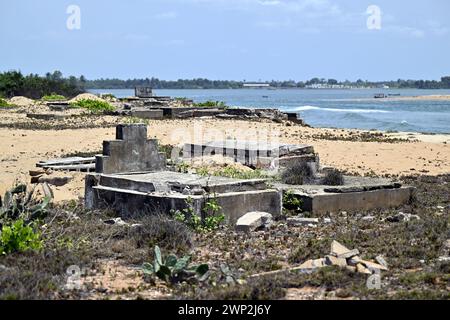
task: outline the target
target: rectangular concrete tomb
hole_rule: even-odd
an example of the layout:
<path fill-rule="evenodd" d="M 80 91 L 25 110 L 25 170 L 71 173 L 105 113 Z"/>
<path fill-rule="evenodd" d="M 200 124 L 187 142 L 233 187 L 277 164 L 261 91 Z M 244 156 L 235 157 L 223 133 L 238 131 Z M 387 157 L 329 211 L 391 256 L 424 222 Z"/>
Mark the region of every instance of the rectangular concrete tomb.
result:
<path fill-rule="evenodd" d="M 192 143 L 184 145 L 183 154 L 183 158 L 190 158 L 217 155 L 217 154 L 232 158 L 237 162 L 253 167 L 266 168 L 273 166 L 289 167 L 296 163 L 301 162 L 313 163 L 316 168 L 319 169 L 319 157 L 314 152 L 313 146 L 305 144 L 294 145 L 288 144 L 282 144 L 271 142 L 238 141 L 236 140 L 226 140 L 224 141 L 213 141 L 200 144 Z"/>
<path fill-rule="evenodd" d="M 195 214 L 204 217 L 209 213 L 205 211 L 206 204 L 213 199 L 217 202 L 229 223 L 234 223 L 247 212 L 256 211 L 268 212 L 275 216 L 281 214 L 281 193 L 274 189 L 269 189 L 264 179 L 252 179 L 248 180 L 219 177 L 206 177 L 194 174 L 180 173 L 168 170 L 165 164 L 165 157 L 158 152 L 156 141 L 147 139 L 147 127 L 143 125 L 119 125 L 116 129 L 117 140 L 104 142 L 103 156 L 96 156 L 96 173 L 87 176 L 85 186 L 85 202 L 87 208 L 114 208 L 121 216 L 130 216 L 143 213 L 166 213 L 190 207 Z"/>
<path fill-rule="evenodd" d="M 397 207 L 409 202 L 414 188 L 409 186 L 404 186 L 398 183 L 392 182 L 387 179 L 379 178 L 360 177 L 344 176 L 345 184 L 341 186 L 308 185 L 296 186 L 280 185 L 276 186 L 279 190 L 288 191 L 294 196 L 302 201 L 302 210 L 320 215 L 332 212 L 336 213 L 341 211 L 356 212 L 364 210 L 391 208 Z"/>

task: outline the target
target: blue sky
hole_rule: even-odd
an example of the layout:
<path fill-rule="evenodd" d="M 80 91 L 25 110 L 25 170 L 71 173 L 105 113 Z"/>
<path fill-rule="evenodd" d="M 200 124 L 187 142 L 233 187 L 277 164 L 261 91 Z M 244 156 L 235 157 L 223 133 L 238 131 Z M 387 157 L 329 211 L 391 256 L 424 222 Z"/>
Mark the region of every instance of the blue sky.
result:
<path fill-rule="evenodd" d="M 446 0 L 413 1 L 359 0 L 130 0 L 0 0 L 0 71 L 19 69 L 23 72 L 43 74 L 48 71 L 60 70 L 66 75 L 84 75 L 90 79 L 102 77 L 135 78 L 150 77 L 169 79 L 206 77 L 213 79 L 248 80 L 303 80 L 317 77 L 355 80 L 359 78 L 372 80 L 409 79 L 437 79 L 450 73 L 450 2 Z M 366 11 L 370 4 L 381 8 L 381 30 L 368 30 L 366 22 L 369 16 Z M 70 15 L 66 12 L 68 5 L 78 5 L 81 11 L 81 29 L 69 30 L 65 24 Z"/>

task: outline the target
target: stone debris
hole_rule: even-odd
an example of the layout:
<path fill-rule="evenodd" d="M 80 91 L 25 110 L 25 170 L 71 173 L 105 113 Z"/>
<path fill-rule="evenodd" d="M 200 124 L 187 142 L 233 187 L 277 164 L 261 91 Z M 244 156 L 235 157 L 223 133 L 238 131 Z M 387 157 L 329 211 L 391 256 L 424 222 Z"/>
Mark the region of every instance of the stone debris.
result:
<path fill-rule="evenodd" d="M 128 223 L 124 221 L 120 218 L 115 218 L 111 219 L 105 220 L 103 222 L 106 224 L 110 225 L 125 226 L 129 225 Z"/>
<path fill-rule="evenodd" d="M 319 219 L 317 218 L 307 218 L 297 217 L 293 217 L 291 218 L 287 218 L 287 224 L 290 226 L 315 226 L 319 223 Z"/>
<path fill-rule="evenodd" d="M 326 266 L 326 259 L 323 258 L 319 259 L 309 260 L 300 265 L 299 268 L 304 269 L 314 269 L 321 268 L 325 266 Z"/>
<path fill-rule="evenodd" d="M 345 258 L 340 258 L 330 255 L 329 255 L 325 257 L 325 261 L 326 265 L 335 265 L 341 267 L 345 267 L 347 266 L 347 262 Z"/>
<path fill-rule="evenodd" d="M 272 220 L 272 216 L 270 213 L 262 212 L 250 212 L 239 218 L 236 224 L 236 231 L 243 232 L 250 232 L 267 226 L 271 224 Z"/>
<path fill-rule="evenodd" d="M 386 261 L 383 256 L 379 256 L 375 257 L 376 262 L 385 267 L 388 268 L 388 265 Z"/>
<path fill-rule="evenodd" d="M 355 249 L 351 250 L 346 247 L 337 241 L 333 241 L 331 245 L 330 255 L 325 256 L 325 258 L 305 261 L 298 269 L 316 269 L 327 266 L 338 266 L 349 270 L 355 272 L 366 274 L 370 274 L 388 270 L 387 264 L 384 258 L 380 256 L 375 257 L 378 263 L 361 259 L 359 256 L 359 250 Z"/>
<path fill-rule="evenodd" d="M 386 221 L 391 222 L 408 222 L 412 220 L 420 220 L 420 217 L 417 215 L 415 215 L 408 213 L 399 212 L 398 214 L 391 216 L 386 218 Z"/>

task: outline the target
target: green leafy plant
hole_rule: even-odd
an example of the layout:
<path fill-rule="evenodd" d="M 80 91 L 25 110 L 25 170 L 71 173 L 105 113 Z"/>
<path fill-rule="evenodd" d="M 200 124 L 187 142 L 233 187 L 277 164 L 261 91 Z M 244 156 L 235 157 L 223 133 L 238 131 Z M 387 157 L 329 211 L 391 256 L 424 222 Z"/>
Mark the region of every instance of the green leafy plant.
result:
<path fill-rule="evenodd" d="M 19 219 L 9 224 L 3 225 L 0 234 L 0 255 L 6 255 L 15 252 L 22 252 L 30 250 L 39 250 L 43 247 L 43 242 L 39 233 L 34 231 L 30 225 L 26 225 L 22 219 Z"/>
<path fill-rule="evenodd" d="M 238 168 L 231 166 L 227 166 L 222 169 L 212 172 L 212 175 L 209 171 L 207 167 L 203 167 L 196 169 L 196 173 L 202 176 L 210 176 L 208 175 L 216 176 L 232 178 L 237 179 L 265 179 L 269 177 L 260 170 L 253 170 L 249 171 L 239 170 Z"/>
<path fill-rule="evenodd" d="M 177 283 L 191 279 L 196 276 L 200 281 L 204 280 L 205 275 L 209 270 L 208 264 L 192 265 L 189 264 L 191 256 L 187 255 L 179 259 L 176 255 L 171 254 L 164 258 L 161 253 L 159 246 L 155 246 L 154 251 L 154 263 L 144 263 L 143 267 L 142 267 L 144 274 L 148 275 L 155 276 L 164 281 L 172 284 Z"/>
<path fill-rule="evenodd" d="M 219 205 L 216 199 L 209 199 L 205 204 L 202 212 L 206 215 L 203 219 L 195 213 L 193 206 L 193 202 L 192 198 L 188 198 L 185 202 L 187 207 L 181 210 L 172 211 L 172 215 L 176 221 L 184 223 L 196 232 L 201 233 L 210 232 L 215 230 L 219 228 L 223 221 L 225 221 L 225 215 L 221 211 L 222 209 Z"/>
<path fill-rule="evenodd" d="M 0 99 L 0 107 L 6 108 L 11 107 L 13 106 L 9 104 L 5 99 L 1 98 Z"/>
<path fill-rule="evenodd" d="M 71 103 L 71 106 L 75 108 L 82 108 L 86 109 L 92 113 L 97 114 L 111 112 L 115 111 L 115 107 L 104 101 L 88 99 L 82 99 L 78 101 Z"/>
<path fill-rule="evenodd" d="M 303 202 L 298 197 L 294 195 L 292 190 L 287 190 L 283 195 L 283 210 L 285 214 L 288 213 L 286 214 L 292 213 L 297 214 L 302 212 L 302 208 Z"/>
<path fill-rule="evenodd" d="M 54 94 L 54 93 L 50 95 L 46 95 L 42 97 L 42 100 L 45 101 L 62 101 L 66 100 L 66 97 L 62 95 Z"/>
<path fill-rule="evenodd" d="M 197 107 L 215 107 L 222 108 L 226 107 L 226 106 L 225 102 L 221 101 L 213 101 L 207 100 L 209 101 L 199 103 L 195 103 L 194 106 Z"/>
<path fill-rule="evenodd" d="M 0 222 L 5 222 L 19 219 L 23 219 L 28 222 L 34 220 L 44 218 L 48 212 L 47 210 L 53 197 L 50 188 L 43 188 L 46 190 L 46 196 L 40 200 L 35 199 L 34 194 L 35 187 L 28 191 L 27 185 L 19 184 L 10 190 L 6 191 L 2 200 L 0 197 Z"/>

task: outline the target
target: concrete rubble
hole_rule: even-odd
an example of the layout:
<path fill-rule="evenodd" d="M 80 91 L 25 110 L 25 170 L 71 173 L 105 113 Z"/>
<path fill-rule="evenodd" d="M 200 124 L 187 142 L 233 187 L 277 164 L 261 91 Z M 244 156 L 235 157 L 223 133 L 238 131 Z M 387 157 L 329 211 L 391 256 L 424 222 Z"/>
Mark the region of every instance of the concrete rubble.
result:
<path fill-rule="evenodd" d="M 270 213 L 262 212 L 249 212 L 237 220 L 236 227 L 236 231 L 244 232 L 248 232 L 252 231 L 269 226 L 272 222 L 272 216 Z"/>
<path fill-rule="evenodd" d="M 298 267 L 301 269 L 315 269 L 333 265 L 346 268 L 351 271 L 367 274 L 370 274 L 382 271 L 387 271 L 388 269 L 386 261 L 380 256 L 376 257 L 377 262 L 364 260 L 359 257 L 359 250 L 355 249 L 351 250 L 340 243 L 334 240 L 331 245 L 330 254 L 320 259 L 308 260 Z"/>

